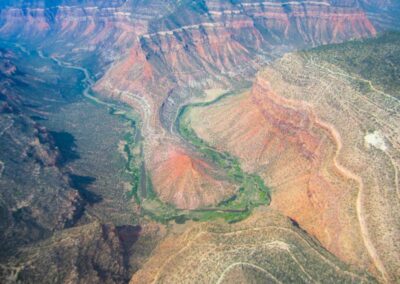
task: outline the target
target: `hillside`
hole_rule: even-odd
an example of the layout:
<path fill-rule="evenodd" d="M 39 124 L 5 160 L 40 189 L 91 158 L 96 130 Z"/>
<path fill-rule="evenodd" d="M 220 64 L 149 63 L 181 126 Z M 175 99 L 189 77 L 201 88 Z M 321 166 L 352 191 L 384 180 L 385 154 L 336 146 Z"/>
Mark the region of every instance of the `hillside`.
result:
<path fill-rule="evenodd" d="M 204 0 L 5 0 L 0 5 L 0 283 L 108 283 L 263 282 L 367 282 L 394 283 L 400 278 L 400 209 L 398 172 L 400 167 L 399 98 L 400 3 L 394 0 L 322 0 L 318 1 Z"/>
<path fill-rule="evenodd" d="M 400 229 L 398 219 L 399 210 L 398 179 L 399 128 L 397 124 L 399 104 L 396 90 L 393 94 L 380 89 L 380 83 L 389 89 L 399 83 L 399 77 L 393 75 L 393 69 L 398 59 L 394 54 L 399 44 L 398 34 L 389 34 L 376 39 L 347 43 L 286 55 L 260 72 L 251 90 L 238 96 L 228 97 L 208 107 L 195 108 L 190 114 L 190 124 L 197 135 L 221 151 L 228 151 L 239 158 L 244 167 L 261 175 L 272 191 L 272 207 L 295 220 L 308 232 L 315 236 L 329 250 L 342 259 L 366 268 L 373 264 L 371 271 L 387 280 L 397 279 L 399 252 L 396 239 Z M 355 53 L 358 60 L 366 55 L 374 62 L 374 70 L 361 68 L 362 64 L 349 59 Z M 388 75 L 393 79 L 390 86 L 382 83 Z"/>

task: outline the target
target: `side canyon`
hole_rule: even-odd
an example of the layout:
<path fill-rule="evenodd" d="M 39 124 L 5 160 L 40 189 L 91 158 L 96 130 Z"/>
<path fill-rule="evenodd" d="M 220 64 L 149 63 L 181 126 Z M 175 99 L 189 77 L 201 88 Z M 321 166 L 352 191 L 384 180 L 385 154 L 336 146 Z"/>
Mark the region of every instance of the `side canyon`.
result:
<path fill-rule="evenodd" d="M 23 282 L 70 283 L 208 283 L 367 282 L 396 283 L 400 276 L 400 200 L 398 171 L 400 166 L 399 89 L 400 3 L 390 0 L 246 1 L 76 0 L 7 0 L 0 3 L 0 188 L 1 231 L 0 279 L 7 283 Z"/>

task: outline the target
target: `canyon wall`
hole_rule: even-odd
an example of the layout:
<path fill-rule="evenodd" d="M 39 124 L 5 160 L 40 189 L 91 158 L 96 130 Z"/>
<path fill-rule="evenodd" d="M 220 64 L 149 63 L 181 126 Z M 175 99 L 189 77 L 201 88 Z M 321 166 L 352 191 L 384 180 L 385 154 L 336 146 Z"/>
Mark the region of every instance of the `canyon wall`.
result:
<path fill-rule="evenodd" d="M 85 67 L 97 82 L 93 89 L 98 95 L 128 104 L 139 112 L 145 169 L 160 200 L 179 209 L 190 210 L 213 206 L 224 200 L 237 190 L 237 186 L 229 181 L 215 162 L 202 156 L 178 135 L 175 125 L 181 106 L 194 100 L 202 100 L 205 89 L 244 89 L 260 69 L 290 51 L 374 36 L 379 32 L 398 27 L 399 4 L 395 1 L 340 0 L 302 1 L 167 1 L 157 0 L 73 1 L 38 1 L 3 1 L 0 5 L 0 36 L 6 40 L 15 41 L 50 56 Z M 397 101 L 376 89 L 366 95 L 354 87 L 343 70 L 332 69 L 332 65 L 295 55 L 288 55 L 258 75 L 251 90 L 207 111 L 196 111 L 191 123 L 197 134 L 221 151 L 227 151 L 238 157 L 246 171 L 258 173 L 272 190 L 272 207 L 319 240 L 324 247 L 344 261 L 370 271 L 381 280 L 391 281 L 398 276 L 398 211 L 389 208 L 397 208 L 398 182 L 397 127 Z M 23 143 L 34 144 L 29 159 L 41 159 L 52 167 L 57 155 L 57 150 L 47 156 L 47 132 L 29 120 L 27 129 L 32 140 Z M 67 208 L 60 218 L 69 218 L 80 204 L 72 193 L 65 198 L 64 193 L 61 208 Z M 12 65 L 5 63 L 0 66 L 5 75 L 15 72 Z M 13 110 L 11 104 L 2 102 L 0 112 L 7 113 Z M 66 182 L 62 187 L 74 192 Z M 104 228 L 96 226 L 96 235 Z M 95 239 L 102 245 L 104 240 L 100 237 Z M 388 99 L 385 103 L 377 94 Z M 119 258 L 115 267 L 121 267 Z"/>
<path fill-rule="evenodd" d="M 251 90 L 239 96 L 228 98 L 208 108 L 197 108 L 192 111 L 191 125 L 199 136 L 222 151 L 228 151 L 239 157 L 247 170 L 259 173 L 272 190 L 272 207 L 295 220 L 308 232 L 316 237 L 327 249 L 346 261 L 368 269 L 386 281 L 394 281 L 399 275 L 398 263 L 400 252 L 397 245 L 400 227 L 398 220 L 399 216 L 398 171 L 400 166 L 399 155 L 399 128 L 397 123 L 399 112 L 398 92 L 384 92 L 378 83 L 342 69 L 337 65 L 356 65 L 353 61 L 343 62 L 338 59 L 348 52 L 350 46 L 345 46 L 337 52 L 334 47 L 320 50 L 285 56 L 260 73 Z M 366 49 L 354 42 L 354 53 L 360 58 L 371 56 L 371 51 L 378 46 L 382 53 L 372 52 L 376 56 L 390 57 L 392 52 L 396 53 L 398 36 L 393 36 L 392 41 L 380 40 L 368 42 Z M 383 70 L 375 63 L 376 70 Z M 396 71 L 386 71 L 391 74 Z"/>
<path fill-rule="evenodd" d="M 143 127 L 145 142 L 146 163 L 156 182 L 160 179 L 156 176 L 164 176 L 157 161 L 157 153 L 171 152 L 167 149 L 173 146 L 165 141 L 176 141 L 173 128 L 179 107 L 204 88 L 228 88 L 234 84 L 238 86 L 253 75 L 258 69 L 272 59 L 289 50 L 343 41 L 347 39 L 374 36 L 377 32 L 364 13 L 357 5 L 342 6 L 325 1 L 319 2 L 246 2 L 230 3 L 222 1 L 200 1 L 182 4 L 169 14 L 159 19 L 152 19 L 149 23 L 147 33 L 138 35 L 137 41 L 129 50 L 126 56 L 114 64 L 98 82 L 94 90 L 101 93 L 132 104 L 142 112 L 144 122 Z M 178 191 L 183 191 L 183 199 L 196 199 L 190 191 L 190 184 L 194 184 L 194 178 L 189 178 L 180 183 Z M 161 196 L 166 196 L 163 192 L 170 192 L 177 189 L 156 184 L 155 188 Z M 182 202 L 176 198 L 170 198 L 165 201 L 178 205 Z M 188 158 L 192 155 L 188 149 L 183 148 L 179 151 L 186 154 Z M 194 204 L 204 204 L 193 200 Z M 207 166 L 213 168 L 212 163 Z"/>

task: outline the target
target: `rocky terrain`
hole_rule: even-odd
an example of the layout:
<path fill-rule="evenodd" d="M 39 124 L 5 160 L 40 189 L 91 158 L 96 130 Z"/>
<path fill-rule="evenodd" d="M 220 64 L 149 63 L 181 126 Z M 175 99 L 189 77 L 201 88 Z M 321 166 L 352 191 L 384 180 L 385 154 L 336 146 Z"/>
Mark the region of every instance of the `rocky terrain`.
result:
<path fill-rule="evenodd" d="M 79 141 L 70 133 L 65 131 L 65 124 L 74 123 L 73 119 L 62 117 L 66 108 L 70 115 L 76 113 L 82 120 L 82 115 L 68 108 L 80 107 L 82 112 L 90 110 L 92 115 L 103 120 L 103 124 L 111 123 L 107 117 L 94 107 L 74 102 L 74 96 L 79 88 L 79 73 L 63 71 L 54 63 L 26 50 L 1 42 L 0 55 L 0 167 L 0 205 L 1 211 L 0 232 L 0 278 L 2 283 L 68 282 L 69 281 L 126 283 L 139 264 L 138 260 L 146 254 L 151 242 L 150 234 L 156 234 L 157 228 L 141 228 L 134 220 L 135 213 L 126 195 L 126 191 L 119 192 L 123 183 L 128 183 L 130 179 L 125 179 L 116 171 L 124 171 L 124 162 L 119 166 L 115 157 L 119 152 L 113 141 L 97 146 L 96 150 L 102 150 L 107 162 L 105 171 L 100 165 L 95 165 L 100 159 L 91 162 L 87 161 L 90 148 L 84 144 L 85 140 L 93 141 L 90 135 L 85 134 L 84 140 L 77 130 Z M 148 237 L 146 248 L 137 249 L 133 247 L 140 233 Z M 112 133 L 118 136 L 118 128 L 129 129 L 114 122 Z M 107 126 L 100 127 L 91 128 L 102 132 Z M 66 88 L 61 95 L 59 87 Z M 90 168 L 82 169 L 81 163 Z M 112 183 L 112 191 L 109 190 L 109 182 Z M 135 253 L 135 261 L 129 258 Z M 82 263 L 88 263 L 83 268 Z M 83 124 L 80 128 L 85 131 Z"/>
<path fill-rule="evenodd" d="M 385 92 L 390 86 L 373 80 L 379 71 L 379 79 L 389 74 L 394 74 L 393 86 L 399 82 L 395 61 L 391 65 L 391 54 L 397 52 L 398 34 L 390 34 L 381 38 L 363 43 L 352 43 L 319 49 L 309 52 L 286 55 L 259 74 L 251 90 L 241 95 L 222 100 L 211 107 L 194 109 L 191 114 L 191 124 L 198 135 L 222 151 L 228 151 L 241 158 L 242 163 L 249 170 L 258 172 L 272 189 L 272 206 L 295 220 L 308 232 L 317 237 L 326 248 L 344 260 L 368 268 L 372 264 L 382 278 L 391 282 L 398 277 L 398 267 L 392 265 L 398 262 L 399 254 L 397 245 L 399 229 L 398 216 L 399 212 L 398 179 L 398 129 L 396 121 L 398 114 L 398 90 L 393 88 L 391 92 Z M 368 71 L 360 64 L 366 64 L 362 57 L 372 55 L 381 62 L 374 62 L 374 71 Z M 357 47 L 357 54 L 351 49 Z M 393 68 L 386 69 L 386 63 Z"/>
<path fill-rule="evenodd" d="M 347 282 L 358 283 L 369 282 L 373 283 L 373 278 L 339 262 L 324 250 L 301 230 L 281 215 L 275 212 L 267 210 L 258 212 L 244 222 L 229 226 L 223 223 L 203 224 L 192 224 L 180 236 L 172 236 L 161 243 L 143 269 L 134 275 L 130 283 L 205 283 L 210 282 L 217 283 L 286 283 L 294 281 L 299 283 L 320 282 L 328 283 Z"/>
<path fill-rule="evenodd" d="M 1 54 L 1 63 L 2 67 L 1 74 L 1 111 L 0 115 L 2 128 L 1 135 L 1 189 L 2 224 L 1 237 L 2 255 L 6 255 L 9 249 L 13 249 L 17 246 L 48 236 L 53 230 L 62 229 L 74 225 L 84 209 L 84 201 L 76 190 L 72 189 L 68 183 L 68 177 L 57 166 L 62 157 L 61 153 L 55 146 L 54 139 L 48 130 L 23 113 L 21 107 L 21 94 L 16 89 L 21 82 L 14 79 L 20 71 L 13 64 L 14 54 L 2 49 Z M 51 200 L 53 207 L 49 208 L 47 200 Z"/>
<path fill-rule="evenodd" d="M 8 260 L 7 266 L 2 266 L 0 270 L 0 277 L 7 282 L 32 283 L 38 282 L 45 283 L 122 283 L 127 282 L 130 277 L 129 268 L 129 250 L 135 242 L 139 232 L 138 228 L 132 227 L 117 227 L 110 225 L 103 225 L 95 222 L 90 224 L 57 232 L 50 238 L 30 246 L 26 246 L 19 251 L 17 257 Z"/>
<path fill-rule="evenodd" d="M 400 28 L 399 3 L 393 0 L 246 1 L 76 0 L 8 0 L 0 2 L 0 143 L 1 231 L 0 280 L 34 282 L 47 278 L 48 282 L 95 283 L 127 283 L 133 274 L 132 282 L 239 282 L 336 282 L 393 282 L 400 277 L 399 262 L 398 126 L 398 34 L 385 32 Z"/>
<path fill-rule="evenodd" d="M 233 79 L 237 82 L 245 80 L 272 58 L 290 49 L 342 41 L 348 38 L 373 36 L 377 32 L 362 10 L 353 5 L 344 6 L 325 2 L 306 2 L 303 6 L 296 2 L 288 5 L 268 2 L 264 4 L 248 2 L 244 3 L 204 2 L 199 1 L 180 5 L 176 11 L 164 17 L 150 21 L 147 33 L 139 36 L 139 42 L 131 47 L 128 55 L 112 66 L 96 85 L 95 90 L 101 93 L 126 102 L 140 109 L 144 121 L 142 130 L 145 138 L 145 154 L 146 162 L 155 182 L 169 173 L 169 167 L 162 169 L 155 154 L 171 152 L 176 140 L 172 129 L 179 106 L 202 89 L 207 88 L 225 88 L 231 85 Z M 182 192 L 179 198 L 189 200 L 197 197 L 189 190 L 197 177 L 181 178 L 168 176 L 177 180 L 155 185 L 155 189 L 164 200 L 182 207 L 182 201 L 167 192 Z M 181 148 L 179 152 L 187 157 L 181 160 L 190 160 L 196 169 L 200 167 L 199 162 L 193 159 L 189 149 Z M 208 181 L 203 185 L 203 191 L 207 191 Z M 198 200 L 192 204 L 208 205 Z M 204 176 L 201 180 L 206 180 L 210 177 Z M 206 167 L 213 168 L 210 162 Z M 175 162 L 170 160 L 167 165 Z M 219 200 L 211 197 L 214 202 Z M 313 13 L 319 14 L 314 18 Z M 314 27 L 321 29 L 314 31 Z M 216 194 L 221 197 L 225 195 Z"/>

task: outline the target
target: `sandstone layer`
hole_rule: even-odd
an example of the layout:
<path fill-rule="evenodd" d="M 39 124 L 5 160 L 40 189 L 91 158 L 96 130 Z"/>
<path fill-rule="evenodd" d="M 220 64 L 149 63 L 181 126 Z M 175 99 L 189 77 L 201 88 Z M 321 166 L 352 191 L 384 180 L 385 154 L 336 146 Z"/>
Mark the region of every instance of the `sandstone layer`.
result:
<path fill-rule="evenodd" d="M 374 36 L 377 32 L 359 5 L 345 1 L 276 1 L 266 2 L 248 1 L 238 2 L 204 1 L 151 1 L 145 4 L 139 1 L 91 1 L 83 3 L 70 1 L 23 3 L 14 4 L 4 3 L 0 17 L 0 34 L 10 38 L 18 37 L 57 57 L 66 58 L 70 61 L 89 64 L 94 78 L 100 78 L 94 90 L 104 95 L 127 103 L 139 110 L 142 116 L 146 166 L 151 173 L 156 192 L 167 202 L 186 209 L 204 206 L 220 201 L 233 190 L 233 185 L 228 185 L 225 193 L 217 176 L 202 173 L 190 174 L 186 171 L 173 182 L 159 182 L 170 173 L 168 169 L 157 163 L 157 151 L 174 152 L 174 144 L 181 143 L 172 129 L 179 107 L 202 89 L 208 87 L 229 87 L 233 82 L 248 79 L 265 63 L 289 50 L 343 41 L 347 39 Z M 219 171 L 209 162 L 193 159 L 191 152 L 185 145 L 181 145 L 178 150 L 198 165 L 205 164 L 215 172 Z M 214 193 L 209 190 L 211 184 L 218 189 Z M 196 184 L 195 195 L 189 188 Z M 165 161 L 164 165 L 172 165 L 172 161 Z M 175 190 L 182 194 L 172 194 Z"/>
<path fill-rule="evenodd" d="M 148 169 L 152 172 L 155 189 L 164 200 L 181 208 L 193 208 L 211 204 L 220 200 L 232 191 L 232 185 L 224 193 L 216 176 L 186 175 L 187 171 L 182 171 L 183 176 L 179 178 L 180 182 L 158 182 L 170 174 L 166 167 L 164 172 L 155 160 L 159 149 L 167 153 L 175 151 L 166 147 L 180 142 L 175 136 L 173 128 L 179 107 L 195 95 L 193 89 L 231 86 L 232 79 L 241 81 L 251 75 L 271 58 L 291 49 L 343 41 L 348 38 L 374 36 L 376 31 L 364 13 L 356 6 L 343 7 L 326 1 L 284 4 L 279 2 L 248 2 L 232 4 L 215 1 L 206 1 L 182 5 L 173 12 L 162 18 L 152 20 L 149 24 L 148 32 L 138 35 L 138 42 L 134 44 L 125 57 L 112 66 L 97 84 L 96 91 L 131 104 L 141 111 L 143 120 L 143 130 L 145 141 L 145 156 Z M 197 183 L 194 195 L 188 188 Z M 211 183 L 217 188 L 213 194 L 209 190 Z M 190 157 L 190 152 L 184 146 L 182 150 Z M 165 161 L 166 166 L 174 163 L 172 161 Z M 190 202 L 179 200 L 191 198 Z M 171 192 L 182 192 L 182 194 L 171 194 Z M 211 163 L 206 167 L 213 167 Z"/>
<path fill-rule="evenodd" d="M 373 281 L 368 275 L 357 272 L 330 255 L 328 251 L 347 263 L 369 271 L 380 281 L 395 282 L 400 276 L 399 219 L 399 111 L 397 85 L 387 90 L 377 83 L 315 55 L 291 54 L 276 62 L 259 74 L 252 89 L 239 96 L 228 97 L 214 105 L 193 110 L 191 124 L 200 137 L 222 152 L 226 151 L 239 158 L 245 172 L 259 174 L 272 191 L 272 208 L 280 213 L 263 212 L 242 223 L 234 225 L 212 224 L 189 225 L 189 230 L 181 236 L 173 235 L 160 245 L 153 257 L 131 281 L 212 281 L 294 281 L 301 278 L 304 282 Z M 0 37 L 22 45 L 16 45 L 28 58 L 32 51 L 67 68 L 83 71 L 85 79 L 74 77 L 74 82 L 66 84 L 55 72 L 48 72 L 47 77 L 23 76 L 22 86 L 44 82 L 59 83 L 58 92 L 47 102 L 71 95 L 82 82 L 86 95 L 91 95 L 91 84 L 97 96 L 128 104 L 140 113 L 141 144 L 138 148 L 143 189 L 154 188 L 157 203 L 179 212 L 213 207 L 236 193 L 239 187 L 226 179 L 226 173 L 177 134 L 176 124 L 182 105 L 201 100 L 201 94 L 208 88 L 242 89 L 262 67 L 290 51 L 376 36 L 378 31 L 399 27 L 399 4 L 394 0 L 246 1 L 95 0 L 17 1 L 8 0 L 0 2 Z M 1 266 L 3 276 L 21 275 L 27 279 L 44 278 L 42 268 L 61 254 L 63 260 L 48 268 L 57 283 L 57 265 L 67 268 L 63 281 L 97 281 L 126 282 L 132 265 L 126 263 L 126 251 L 114 226 L 95 222 L 70 230 L 64 229 L 77 225 L 88 202 L 81 193 L 74 189 L 60 166 L 61 154 L 54 145 L 54 136 L 37 122 L 25 115 L 21 106 L 33 102 L 13 93 L 13 78 L 23 75 L 12 63 L 7 52 L 0 51 L 1 92 L 0 99 L 1 146 L 0 185 L 6 189 L 0 207 L 3 246 L 16 250 L 20 245 L 39 241 L 47 255 L 40 254 L 32 244 L 17 252 L 34 265 L 10 257 L 4 249 L 6 267 Z M 140 268 L 164 231 L 152 223 L 154 231 L 138 240 L 135 270 Z M 141 219 L 145 213 L 138 201 L 133 208 Z M 24 92 L 25 96 L 47 93 L 48 89 L 42 92 Z M 7 185 L 9 180 L 18 190 L 12 192 Z M 34 72 L 46 72 L 46 66 L 40 66 Z M 147 215 L 140 221 L 148 225 Z M 200 256 L 205 261 L 196 267 Z M 316 244 L 308 232 L 321 243 Z M 180 233 L 187 228 L 177 226 Z M 390 66 L 398 64 L 388 59 Z M 128 237 L 136 240 L 137 234 Z"/>
<path fill-rule="evenodd" d="M 399 103 L 393 94 L 387 94 L 375 87 L 372 81 L 369 89 L 360 89 L 357 84 L 364 80 L 356 74 L 350 74 L 312 53 L 301 55 L 287 55 L 259 74 L 251 90 L 239 96 L 226 99 L 209 108 L 199 108 L 192 111 L 192 126 L 200 137 L 210 142 L 218 148 L 235 154 L 249 170 L 256 170 L 273 190 L 272 206 L 298 222 L 307 231 L 319 239 L 326 248 L 344 260 L 369 269 L 387 281 L 392 281 L 398 277 L 399 248 L 397 244 L 399 232 L 398 158 L 399 144 L 398 112 Z"/>

